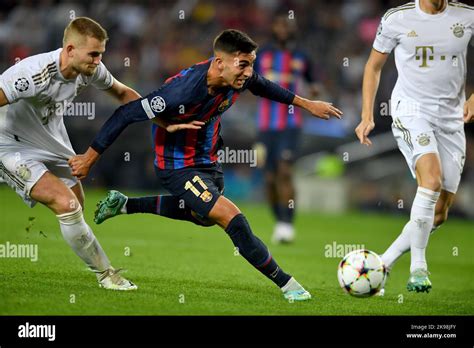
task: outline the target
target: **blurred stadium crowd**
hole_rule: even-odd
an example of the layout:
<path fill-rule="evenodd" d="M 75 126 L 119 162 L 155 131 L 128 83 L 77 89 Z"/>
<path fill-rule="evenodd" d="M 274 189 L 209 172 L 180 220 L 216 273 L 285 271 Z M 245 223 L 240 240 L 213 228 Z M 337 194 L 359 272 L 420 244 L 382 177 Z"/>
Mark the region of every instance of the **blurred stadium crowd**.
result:
<path fill-rule="evenodd" d="M 199 0 L 86 1 L 22 0 L 0 0 L 0 73 L 18 60 L 34 54 L 56 49 L 61 46 L 63 29 L 73 17 L 88 16 L 98 21 L 108 32 L 110 38 L 103 61 L 115 77 L 145 95 L 160 86 L 165 79 L 182 69 L 211 56 L 212 40 L 223 28 L 236 28 L 246 31 L 261 45 L 271 40 L 271 22 L 276 12 L 293 13 L 298 30 L 297 43 L 310 57 L 314 74 L 320 86 L 321 94 L 318 99 L 331 101 L 344 111 L 344 121 L 325 122 L 306 117 L 305 130 L 300 156 L 324 151 L 332 153 L 339 145 L 356 141 L 353 131 L 358 122 L 361 105 L 361 84 L 364 67 L 381 17 L 386 10 L 407 2 L 399 0 L 241 0 L 237 1 Z M 86 185 L 117 187 L 140 190 L 153 190 L 159 188 L 154 175 L 152 163 L 153 157 L 149 124 L 138 124 L 128 128 L 95 168 Z M 380 180 L 368 180 L 357 165 L 347 164 L 344 176 L 353 186 L 353 205 L 366 209 L 391 210 L 397 197 L 413 197 L 414 183 L 398 149 L 392 149 L 405 173 L 400 180 L 399 172 L 379 176 Z M 117 106 L 111 98 L 90 88 L 81 95 L 77 101 L 95 102 L 95 117 L 64 117 L 71 140 L 78 154 L 85 150 L 99 128 Z M 245 93 L 236 105 L 224 115 L 223 134 L 226 145 L 232 148 L 249 149 L 256 140 L 256 98 L 249 93 Z M 247 167 L 228 166 L 226 187 L 228 192 L 241 198 L 253 198 L 262 182 L 259 172 Z M 383 71 L 377 105 L 388 101 L 397 76 L 392 56 Z M 474 128 L 471 124 L 466 129 L 468 136 L 468 154 L 461 186 L 474 183 Z M 378 115 L 374 134 L 390 131 L 391 118 Z M 467 91 L 474 92 L 473 55 L 471 42 L 468 65 L 471 69 L 468 76 Z M 459 215 L 466 215 L 468 210 L 461 201 L 457 210 Z M 387 181 L 396 185 L 387 190 Z"/>

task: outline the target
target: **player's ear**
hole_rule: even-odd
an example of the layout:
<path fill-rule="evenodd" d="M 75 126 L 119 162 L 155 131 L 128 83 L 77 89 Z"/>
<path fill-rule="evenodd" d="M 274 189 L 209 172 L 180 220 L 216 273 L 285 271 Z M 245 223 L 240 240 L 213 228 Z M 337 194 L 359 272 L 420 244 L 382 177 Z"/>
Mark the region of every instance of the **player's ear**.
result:
<path fill-rule="evenodd" d="M 216 55 L 215 58 L 215 60 L 217 67 L 220 71 L 224 70 L 224 65 L 225 67 L 224 61 L 222 57 L 218 55 Z"/>
<path fill-rule="evenodd" d="M 74 49 L 75 49 L 74 45 L 70 44 L 67 44 L 65 48 L 66 51 L 68 56 L 71 57 L 72 57 Z"/>

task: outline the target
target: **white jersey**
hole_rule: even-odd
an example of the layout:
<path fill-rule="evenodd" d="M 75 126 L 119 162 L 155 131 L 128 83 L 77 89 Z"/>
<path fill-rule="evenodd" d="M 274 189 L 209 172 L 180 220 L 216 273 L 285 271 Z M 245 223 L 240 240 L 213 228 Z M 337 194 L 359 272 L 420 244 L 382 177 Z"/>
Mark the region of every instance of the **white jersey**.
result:
<path fill-rule="evenodd" d="M 76 79 L 66 80 L 60 72 L 59 63 L 61 48 L 56 50 L 26 58 L 4 72 L 0 77 L 0 87 L 4 92 L 10 104 L 0 108 L 0 150 L 7 148 L 9 145 L 22 146 L 41 150 L 62 158 L 68 158 L 75 154 L 63 122 L 63 114 L 76 96 L 89 84 L 99 89 L 108 89 L 114 84 L 114 78 L 101 62 L 93 76 L 79 75 Z"/>
<path fill-rule="evenodd" d="M 463 105 L 465 101 L 465 85 L 467 70 L 466 62 L 467 48 L 474 31 L 474 8 L 461 3 L 450 3 L 442 13 L 431 15 L 424 12 L 420 9 L 419 0 L 387 11 L 381 22 L 373 45 L 374 49 L 382 53 L 389 53 L 395 48 L 395 61 L 398 72 L 398 79 L 392 93 L 391 108 L 391 115 L 397 117 L 412 116 L 425 118 L 435 126 L 448 132 L 453 132 L 463 129 Z"/>

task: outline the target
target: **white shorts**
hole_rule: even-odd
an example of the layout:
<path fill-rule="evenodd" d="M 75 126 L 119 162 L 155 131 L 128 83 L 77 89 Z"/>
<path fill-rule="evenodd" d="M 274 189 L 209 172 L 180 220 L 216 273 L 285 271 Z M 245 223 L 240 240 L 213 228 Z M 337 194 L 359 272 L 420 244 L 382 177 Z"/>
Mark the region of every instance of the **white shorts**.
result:
<path fill-rule="evenodd" d="M 392 130 L 400 150 L 404 156 L 414 178 L 416 178 L 415 170 L 417 160 L 423 155 L 429 153 L 436 153 L 440 158 L 442 173 L 442 189 L 452 193 L 456 193 L 459 185 L 464 165 L 466 150 L 466 141 L 464 129 L 456 132 L 447 133 L 432 125 L 428 120 L 418 117 L 393 117 Z"/>
<path fill-rule="evenodd" d="M 78 183 L 78 179 L 71 174 L 71 170 L 66 159 L 60 158 L 56 155 L 40 150 L 16 146 L 0 146 L 0 176 L 23 200 L 28 206 L 33 207 L 37 202 L 30 197 L 31 190 L 41 177 L 48 171 L 56 176 L 69 187 L 73 187 Z"/>

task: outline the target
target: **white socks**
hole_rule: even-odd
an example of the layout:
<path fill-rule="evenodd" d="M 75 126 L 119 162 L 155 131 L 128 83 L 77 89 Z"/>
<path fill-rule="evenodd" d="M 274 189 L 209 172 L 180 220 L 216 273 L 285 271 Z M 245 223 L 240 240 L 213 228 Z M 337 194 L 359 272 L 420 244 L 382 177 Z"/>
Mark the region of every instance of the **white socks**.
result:
<path fill-rule="evenodd" d="M 410 272 L 413 272 L 415 269 L 420 268 L 427 270 L 427 265 L 425 256 L 425 252 L 434 222 L 435 210 L 435 206 L 440 194 L 439 192 L 435 192 L 422 187 L 418 187 L 417 193 L 413 202 L 411 213 L 410 222 L 413 228 L 410 236 L 411 244 L 411 261 Z"/>
<path fill-rule="evenodd" d="M 111 267 L 110 262 L 102 248 L 90 228 L 85 221 L 83 215 L 81 205 L 75 211 L 68 213 L 57 215 L 59 221 L 62 234 L 64 238 L 78 256 L 88 265 L 90 269 L 96 272 L 101 272 Z"/>
<path fill-rule="evenodd" d="M 121 210 L 120 209 L 121 214 L 127 214 L 127 203 L 129 198 L 127 197 L 125 202 L 122 207 Z"/>
<path fill-rule="evenodd" d="M 427 246 L 430 233 L 433 228 L 436 202 L 441 194 L 419 186 L 416 195 L 412 205 L 410 220 L 405 226 L 401 234 L 392 244 L 382 256 L 382 259 L 389 270 L 398 258 L 407 251 L 411 250 L 411 261 L 410 272 L 417 268 L 427 269 L 427 265 L 425 255 L 425 251 Z"/>
<path fill-rule="evenodd" d="M 411 242 L 410 237 L 411 228 L 410 220 L 404 227 L 401 234 L 398 237 L 390 246 L 381 257 L 389 272 L 393 265 L 402 255 L 410 250 L 410 246 Z"/>
<path fill-rule="evenodd" d="M 299 290 L 303 289 L 302 288 L 302 287 L 292 276 L 289 281 L 282 287 L 281 286 L 281 291 L 284 293 L 288 291 Z"/>

